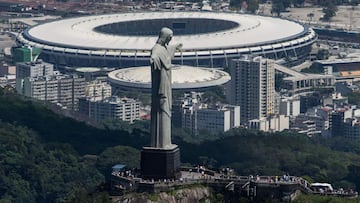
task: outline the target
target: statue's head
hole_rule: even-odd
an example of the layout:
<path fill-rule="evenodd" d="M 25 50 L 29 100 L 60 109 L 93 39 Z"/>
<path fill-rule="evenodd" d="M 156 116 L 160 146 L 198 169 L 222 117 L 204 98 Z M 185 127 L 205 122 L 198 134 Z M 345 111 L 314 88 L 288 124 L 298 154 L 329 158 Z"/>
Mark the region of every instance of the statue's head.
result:
<path fill-rule="evenodd" d="M 166 27 L 163 27 L 160 32 L 159 35 L 157 42 L 158 44 L 167 45 L 171 40 L 173 35 L 173 31 L 170 29 Z"/>

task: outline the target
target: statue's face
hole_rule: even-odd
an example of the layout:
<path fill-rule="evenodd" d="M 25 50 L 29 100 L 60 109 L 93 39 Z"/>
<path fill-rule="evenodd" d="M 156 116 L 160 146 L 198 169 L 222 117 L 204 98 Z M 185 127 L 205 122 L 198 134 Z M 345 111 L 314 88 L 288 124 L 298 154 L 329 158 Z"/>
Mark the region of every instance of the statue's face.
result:
<path fill-rule="evenodd" d="M 171 29 L 164 27 L 166 28 L 162 28 L 159 35 L 159 39 L 158 39 L 157 43 L 159 43 L 163 45 L 168 45 L 171 40 L 173 36 L 173 33 Z"/>
<path fill-rule="evenodd" d="M 172 34 L 169 34 L 166 39 L 165 44 L 168 45 L 171 40 L 173 36 Z"/>

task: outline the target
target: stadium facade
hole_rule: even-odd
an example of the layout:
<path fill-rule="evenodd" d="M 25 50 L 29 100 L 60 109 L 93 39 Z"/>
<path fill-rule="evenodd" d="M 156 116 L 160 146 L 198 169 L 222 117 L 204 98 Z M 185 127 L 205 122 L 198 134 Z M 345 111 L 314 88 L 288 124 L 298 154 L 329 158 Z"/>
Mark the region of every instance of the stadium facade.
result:
<path fill-rule="evenodd" d="M 244 54 L 258 55 L 277 60 L 284 59 L 285 62 L 296 64 L 305 60 L 311 50 L 311 46 L 317 38 L 316 33 L 307 26 L 294 21 L 279 18 L 232 13 L 198 12 L 145 12 L 141 13 L 130 13 L 90 16 L 58 20 L 29 28 L 17 36 L 17 42 L 21 45 L 26 45 L 42 49 L 41 58 L 48 62 L 66 66 L 77 66 L 114 67 L 118 68 L 149 65 L 150 50 L 155 43 L 159 30 L 165 26 L 171 28 L 174 32 L 173 42 L 183 42 L 183 50 L 175 55 L 173 63 L 192 66 L 211 67 L 228 67 L 231 59 L 239 57 Z"/>

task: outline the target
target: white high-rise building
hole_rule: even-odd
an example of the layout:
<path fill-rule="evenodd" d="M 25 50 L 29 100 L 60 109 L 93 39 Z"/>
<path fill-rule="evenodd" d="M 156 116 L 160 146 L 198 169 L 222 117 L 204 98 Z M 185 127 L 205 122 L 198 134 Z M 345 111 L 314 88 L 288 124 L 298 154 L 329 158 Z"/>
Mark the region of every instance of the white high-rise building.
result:
<path fill-rule="evenodd" d="M 205 130 L 205 129 L 211 134 L 215 133 L 224 132 L 230 130 L 230 110 L 226 109 L 199 109 L 197 112 L 197 129 L 200 130 Z"/>
<path fill-rule="evenodd" d="M 98 122 L 108 119 L 116 119 L 124 121 L 133 122 L 140 119 L 140 102 L 134 99 L 128 98 L 120 98 L 116 96 L 112 96 L 104 99 L 96 98 L 88 98 L 84 97 L 79 99 L 79 112 Z"/>
<path fill-rule="evenodd" d="M 51 76 L 54 75 L 54 69 L 53 64 L 42 62 L 44 61 L 39 60 L 35 62 L 29 62 L 17 63 L 16 66 L 16 89 L 18 93 L 23 94 L 24 94 L 24 79 L 27 78 L 31 78 Z"/>
<path fill-rule="evenodd" d="M 240 127 L 238 126 L 240 126 L 240 106 L 226 105 L 222 107 L 225 108 L 223 109 L 230 110 L 230 128 Z"/>
<path fill-rule="evenodd" d="M 54 70 L 53 64 L 43 62 L 40 60 L 33 62 L 17 63 L 16 68 L 16 78 L 17 76 L 16 84 L 16 88 L 18 93 L 22 95 L 36 99 L 58 104 L 68 109 L 77 110 L 78 99 L 85 96 L 85 79 L 77 76 L 78 75 L 66 75 Z"/>
<path fill-rule="evenodd" d="M 47 101 L 53 103 L 58 103 L 67 108 L 75 110 L 77 109 L 78 99 L 85 96 L 85 78 L 80 78 L 75 75 L 58 75 L 56 76 L 49 76 L 31 77 L 27 77 L 23 79 L 23 88 L 22 95 L 36 99 L 41 100 Z"/>
<path fill-rule="evenodd" d="M 48 63 L 41 61 L 43 60 L 39 60 L 35 62 L 29 62 L 17 63 L 16 66 L 16 76 L 18 79 L 22 79 L 26 77 L 34 77 L 45 76 L 49 76 L 54 74 L 54 71 L 53 64 Z"/>
<path fill-rule="evenodd" d="M 94 80 L 86 85 L 85 88 L 85 93 L 86 97 L 95 98 L 93 97 L 97 98 L 104 99 L 108 97 L 111 97 L 112 93 L 112 90 L 110 85 L 106 83 L 99 80 Z"/>
<path fill-rule="evenodd" d="M 25 78 L 23 83 L 24 85 L 23 95 L 27 97 L 36 98 L 34 99 L 42 100 L 46 100 L 46 85 L 47 81 L 45 77 L 30 78 L 28 77 L 26 78 Z"/>
<path fill-rule="evenodd" d="M 78 99 L 85 96 L 85 79 L 81 78 L 76 75 L 65 75 L 62 77 L 58 77 L 58 91 L 59 103 L 60 103 L 68 108 L 70 107 L 75 110 L 79 109 L 78 108 Z"/>
<path fill-rule="evenodd" d="M 300 98 L 296 96 L 288 97 L 287 97 L 284 96 L 280 98 L 279 105 L 279 114 L 289 116 L 293 116 L 295 117 L 299 115 L 300 113 Z"/>
<path fill-rule="evenodd" d="M 267 132 L 271 132 L 282 131 L 286 129 L 289 129 L 289 117 L 284 115 L 275 115 L 277 116 L 269 117 L 264 117 L 259 119 L 255 119 L 249 120 L 249 121 L 248 125 L 249 129 L 254 129 L 263 131 Z"/>
<path fill-rule="evenodd" d="M 190 130 L 191 135 L 199 135 L 202 130 L 206 130 L 210 134 L 214 134 L 222 132 L 226 132 L 232 128 L 240 127 L 240 122 L 239 115 L 240 107 L 238 106 L 226 105 L 222 107 L 213 109 L 212 108 L 208 108 L 204 105 L 198 104 L 192 104 L 194 105 L 184 107 L 182 117 L 182 128 Z"/>
<path fill-rule="evenodd" d="M 183 98 L 175 100 L 172 111 L 172 124 L 176 127 L 180 127 L 187 130 L 192 135 L 196 136 L 202 134 L 202 131 L 208 134 L 215 134 L 228 131 L 229 130 L 240 126 L 240 108 L 241 107 L 227 104 L 223 105 L 210 107 L 205 103 L 201 103 L 201 97 L 202 93 L 193 92 L 190 94 L 185 94 Z"/>
<path fill-rule="evenodd" d="M 232 59 L 230 69 L 231 80 L 229 84 L 230 86 L 228 89 L 227 98 L 230 104 L 239 105 L 241 110 L 240 113 L 240 119 L 241 123 L 245 124 L 250 120 L 266 117 L 275 113 L 275 78 L 274 61 L 269 59 L 265 59 L 260 56 L 254 58 L 248 55 L 246 55 L 239 59 Z"/>

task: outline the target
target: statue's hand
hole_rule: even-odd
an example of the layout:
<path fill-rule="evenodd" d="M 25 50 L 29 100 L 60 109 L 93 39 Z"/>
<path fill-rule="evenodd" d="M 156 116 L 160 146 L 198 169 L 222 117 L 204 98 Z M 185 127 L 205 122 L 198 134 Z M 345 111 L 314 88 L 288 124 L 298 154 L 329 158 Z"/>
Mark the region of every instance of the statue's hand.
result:
<path fill-rule="evenodd" d="M 180 43 L 176 45 L 176 49 L 179 50 L 184 46 L 182 45 L 184 44 Z"/>

